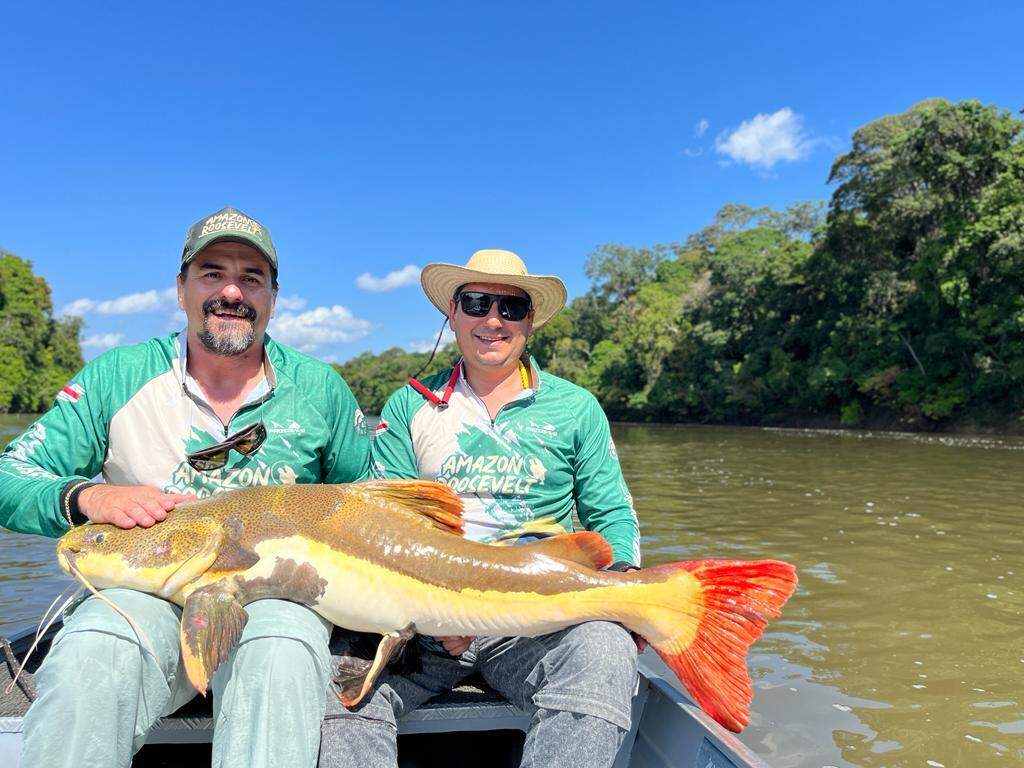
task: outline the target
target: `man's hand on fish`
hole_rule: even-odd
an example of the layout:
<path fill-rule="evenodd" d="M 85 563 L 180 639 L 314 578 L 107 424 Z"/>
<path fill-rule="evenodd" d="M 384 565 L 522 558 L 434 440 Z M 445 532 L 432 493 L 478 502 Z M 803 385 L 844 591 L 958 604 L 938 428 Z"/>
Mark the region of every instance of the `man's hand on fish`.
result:
<path fill-rule="evenodd" d="M 450 655 L 455 656 L 460 656 L 468 650 L 472 642 L 475 638 L 471 636 L 445 636 L 436 638 Z"/>
<path fill-rule="evenodd" d="M 108 523 L 124 529 L 129 529 L 136 526 L 151 527 L 157 522 L 165 520 L 168 514 L 177 504 L 196 499 L 194 495 L 168 493 L 164 493 L 155 488 L 147 486 L 121 486 L 109 484 L 98 484 L 84 489 L 78 499 L 79 510 L 94 523 Z"/>

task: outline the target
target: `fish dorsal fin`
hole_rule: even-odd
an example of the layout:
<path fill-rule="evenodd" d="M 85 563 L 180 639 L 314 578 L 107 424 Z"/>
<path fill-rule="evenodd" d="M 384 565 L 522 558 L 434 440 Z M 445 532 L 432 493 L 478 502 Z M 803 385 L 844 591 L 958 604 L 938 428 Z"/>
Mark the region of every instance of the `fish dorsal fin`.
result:
<path fill-rule="evenodd" d="M 606 540 L 596 532 L 585 531 L 554 536 L 518 546 L 531 551 L 553 557 L 574 562 L 599 570 L 605 568 L 613 562 L 613 550 Z"/>
<path fill-rule="evenodd" d="M 372 480 L 353 484 L 352 486 L 372 496 L 380 498 L 423 516 L 438 528 L 460 536 L 464 535 L 463 512 L 461 499 L 447 486 L 436 482 L 416 480 Z"/>

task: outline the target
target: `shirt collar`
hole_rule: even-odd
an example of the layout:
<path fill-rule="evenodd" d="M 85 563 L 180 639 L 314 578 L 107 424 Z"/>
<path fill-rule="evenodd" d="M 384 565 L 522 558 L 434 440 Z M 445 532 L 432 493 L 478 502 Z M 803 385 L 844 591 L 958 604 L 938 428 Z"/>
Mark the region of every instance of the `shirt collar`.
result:
<path fill-rule="evenodd" d="M 512 402 L 536 395 L 539 391 L 541 387 L 541 371 L 534 357 L 530 356 L 528 362 L 528 372 L 534 385 L 527 388 L 515 396 L 510 402 Z M 459 370 L 458 385 L 462 387 L 469 392 L 476 395 L 465 376 L 465 366 L 459 364 Z"/>
<path fill-rule="evenodd" d="M 208 405 L 205 397 L 199 384 L 187 370 L 187 329 L 183 329 L 175 337 L 174 342 L 177 355 L 174 373 L 186 394 Z M 269 396 L 277 386 L 276 373 L 270 358 L 269 336 L 265 336 L 264 343 L 264 376 L 249 394 L 240 408 L 262 400 Z"/>

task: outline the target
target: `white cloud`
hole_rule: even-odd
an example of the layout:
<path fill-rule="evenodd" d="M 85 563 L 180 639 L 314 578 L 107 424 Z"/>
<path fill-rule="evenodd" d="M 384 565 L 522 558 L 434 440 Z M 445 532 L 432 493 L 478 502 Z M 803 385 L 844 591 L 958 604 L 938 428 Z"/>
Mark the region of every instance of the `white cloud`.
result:
<path fill-rule="evenodd" d="M 88 298 L 82 298 L 74 300 L 60 310 L 61 315 L 76 315 L 80 317 L 94 313 L 102 315 L 127 315 L 163 311 L 174 305 L 176 301 L 176 289 L 170 288 L 161 291 L 153 290 L 128 294 L 112 299 L 102 301 Z"/>
<path fill-rule="evenodd" d="M 84 298 L 73 301 L 61 309 L 59 313 L 61 315 L 68 316 L 72 315 L 82 317 L 95 308 L 97 302 L 91 299 Z"/>
<path fill-rule="evenodd" d="M 704 136 L 710 126 L 708 119 L 701 119 L 696 125 L 694 130 L 694 134 L 698 139 Z"/>
<path fill-rule="evenodd" d="M 808 137 L 804 130 L 802 116 L 785 107 L 771 114 L 757 114 L 752 119 L 745 121 L 734 131 L 725 133 L 716 138 L 715 147 L 717 152 L 726 156 L 735 162 L 766 170 L 770 170 L 779 161 L 793 162 L 807 157 L 820 141 Z"/>
<path fill-rule="evenodd" d="M 372 276 L 369 272 L 359 275 L 356 279 L 356 283 L 359 288 L 372 292 L 387 292 L 408 285 L 414 284 L 418 279 L 421 271 L 419 267 L 409 264 L 399 270 L 393 271 L 380 278 Z"/>
<path fill-rule="evenodd" d="M 290 296 L 278 296 L 275 303 L 276 309 L 284 311 L 298 311 L 304 309 L 307 303 L 305 299 L 294 294 Z"/>
<path fill-rule="evenodd" d="M 314 352 L 322 346 L 353 341 L 367 336 L 373 326 L 369 321 L 355 317 L 347 307 L 336 305 L 331 307 L 319 307 L 300 314 L 286 312 L 279 315 L 271 321 L 270 332 L 277 340 L 308 353 Z"/>
<path fill-rule="evenodd" d="M 414 352 L 429 352 L 433 349 L 437 339 L 437 333 L 428 338 L 407 343 L 404 347 L 407 351 Z M 455 333 L 446 324 L 438 350 L 450 342 L 455 340 Z"/>
<path fill-rule="evenodd" d="M 96 334 L 82 339 L 81 343 L 82 347 L 88 348 L 107 349 L 117 346 L 122 343 L 124 336 L 122 333 L 106 333 L 104 334 Z"/>
<path fill-rule="evenodd" d="M 120 315 L 154 311 L 160 308 L 165 300 L 155 289 L 149 291 L 125 295 L 112 300 L 99 302 L 96 307 L 96 312 L 105 315 Z"/>

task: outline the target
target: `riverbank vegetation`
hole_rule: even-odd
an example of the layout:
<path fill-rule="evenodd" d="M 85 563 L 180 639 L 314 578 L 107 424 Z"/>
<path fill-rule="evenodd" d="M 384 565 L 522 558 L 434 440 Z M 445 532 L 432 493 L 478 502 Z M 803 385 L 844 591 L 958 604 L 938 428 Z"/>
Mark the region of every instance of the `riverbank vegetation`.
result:
<path fill-rule="evenodd" d="M 0 249 L 0 413 L 33 413 L 47 409 L 56 394 L 84 363 L 78 340 L 81 322 L 78 318 L 54 319 L 49 285 L 44 278 L 33 274 L 30 262 Z"/>
<path fill-rule="evenodd" d="M 930 100 L 900 114 L 873 121 L 855 132 L 851 149 L 836 158 L 828 181 L 835 186 L 828 204 L 797 203 L 782 211 L 727 204 L 710 225 L 678 242 L 641 247 L 611 244 L 598 247 L 586 262 L 592 288 L 531 339 L 531 351 L 546 369 L 594 391 L 613 420 L 880 425 L 927 429 L 967 423 L 1019 430 L 1024 390 L 1024 122 L 1002 109 L 973 102 Z M 380 355 L 363 355 L 340 367 L 366 410 L 377 412 L 386 398 L 427 356 L 390 350 Z"/>
<path fill-rule="evenodd" d="M 707 227 L 676 242 L 643 246 L 608 244 L 597 247 L 585 263 L 592 287 L 531 339 L 530 349 L 544 368 L 590 389 L 616 420 L 861 426 L 870 425 L 924 429 L 971 425 L 1020 432 L 1024 391 L 1024 120 L 994 106 L 931 100 L 867 124 L 854 133 L 851 148 L 835 159 L 828 181 L 834 187 L 827 203 L 798 202 L 781 211 L 730 203 Z M 0 412 L 41 410 L 81 363 L 78 320 L 53 318 L 49 289 L 24 260 L 0 251 Z M 367 412 L 379 412 L 388 396 L 426 362 L 427 354 L 391 349 L 377 355 L 368 352 L 337 366 Z M 427 373 L 452 363 L 458 353 L 451 344 L 440 352 Z"/>

